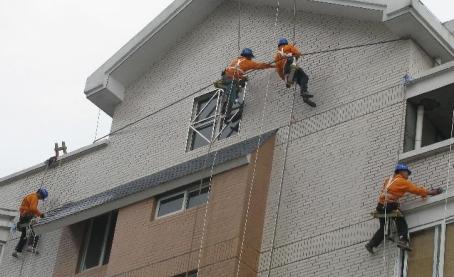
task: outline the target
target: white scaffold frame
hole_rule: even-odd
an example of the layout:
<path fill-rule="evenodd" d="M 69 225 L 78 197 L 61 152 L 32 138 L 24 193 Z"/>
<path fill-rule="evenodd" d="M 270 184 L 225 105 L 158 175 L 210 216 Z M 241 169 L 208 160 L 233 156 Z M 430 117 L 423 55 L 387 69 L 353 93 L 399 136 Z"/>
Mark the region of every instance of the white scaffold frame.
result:
<path fill-rule="evenodd" d="M 228 96 L 223 88 L 218 88 L 204 95 L 212 93 L 212 95 L 208 97 L 209 99 L 198 112 L 197 97 L 194 101 L 192 117 L 189 126 L 189 134 L 187 146 L 188 150 L 191 150 L 194 133 L 198 135 L 209 144 L 213 143 L 220 138 L 224 131 L 229 127 L 231 122 L 225 123 Z M 200 119 L 200 117 L 203 113 L 213 102 L 215 100 L 215 110 L 213 114 L 205 118 Z M 240 87 L 238 94 L 241 100 L 242 105 L 244 106 L 244 99 L 245 101 L 247 82 L 244 87 Z M 209 138 L 199 131 L 199 129 L 212 125 L 211 134 Z M 237 117 L 238 113 L 242 112 L 240 108 L 233 108 L 231 118 Z M 242 117 L 238 121 L 238 129 L 236 133 L 240 132 Z M 225 137 L 230 137 L 233 133 L 233 129 L 230 134 Z"/>

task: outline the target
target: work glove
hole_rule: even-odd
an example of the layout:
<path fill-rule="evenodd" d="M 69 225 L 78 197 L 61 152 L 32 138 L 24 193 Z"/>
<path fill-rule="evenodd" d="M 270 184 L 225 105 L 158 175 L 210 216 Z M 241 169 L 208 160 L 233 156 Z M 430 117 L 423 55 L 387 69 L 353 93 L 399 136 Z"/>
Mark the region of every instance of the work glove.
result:
<path fill-rule="evenodd" d="M 435 189 L 430 189 L 428 194 L 432 196 L 438 195 L 442 193 L 443 193 L 444 190 L 441 188 L 437 188 Z"/>

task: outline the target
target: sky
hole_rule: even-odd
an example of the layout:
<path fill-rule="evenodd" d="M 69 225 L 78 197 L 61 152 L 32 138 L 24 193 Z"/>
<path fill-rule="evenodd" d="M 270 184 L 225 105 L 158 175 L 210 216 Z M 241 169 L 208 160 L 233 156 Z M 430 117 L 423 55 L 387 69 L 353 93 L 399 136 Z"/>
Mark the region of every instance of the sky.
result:
<path fill-rule="evenodd" d="M 98 123 L 97 137 L 108 134 L 111 124 L 111 118 L 102 112 L 97 121 L 99 109 L 86 98 L 83 92 L 86 78 L 162 11 L 173 0 L 63 0 L 0 0 L 0 139 L 0 177 L 10 174 L 42 162 L 53 154 L 53 143 L 64 140 L 71 151 L 92 143 L 94 139 Z M 427 0 L 422 2 L 443 22 L 454 18 L 454 2 L 447 0 Z"/>

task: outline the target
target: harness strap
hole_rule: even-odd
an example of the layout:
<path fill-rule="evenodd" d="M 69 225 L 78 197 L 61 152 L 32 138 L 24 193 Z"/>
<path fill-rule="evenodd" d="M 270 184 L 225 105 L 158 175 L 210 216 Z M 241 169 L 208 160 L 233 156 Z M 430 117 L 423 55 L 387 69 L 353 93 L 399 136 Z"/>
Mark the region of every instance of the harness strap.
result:
<path fill-rule="evenodd" d="M 232 69 L 242 74 L 245 74 L 245 71 L 240 68 L 240 64 L 246 59 L 239 58 L 241 59 L 238 59 L 236 65 L 234 66 L 229 66 L 226 68 L 231 69 Z"/>

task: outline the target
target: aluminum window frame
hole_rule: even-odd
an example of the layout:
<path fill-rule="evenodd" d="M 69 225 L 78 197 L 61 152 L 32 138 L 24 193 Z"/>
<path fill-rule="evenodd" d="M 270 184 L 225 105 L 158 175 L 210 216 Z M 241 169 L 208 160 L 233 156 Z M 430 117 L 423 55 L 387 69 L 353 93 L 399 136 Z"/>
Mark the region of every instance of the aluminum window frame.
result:
<path fill-rule="evenodd" d="M 454 224 L 454 217 L 452 216 L 447 218 L 444 220 L 439 220 L 412 228 L 409 230 L 410 234 L 416 232 L 427 229 L 431 228 L 435 228 L 434 237 L 434 247 L 433 251 L 434 257 L 432 268 L 432 277 L 444 277 L 444 262 L 446 238 L 446 226 L 449 224 Z M 406 251 L 403 258 L 403 263 L 404 263 L 402 275 L 404 277 L 412 277 L 408 275 L 408 254 Z"/>
<path fill-rule="evenodd" d="M 6 243 L 2 241 L 0 241 L 0 264 L 2 263 L 3 253 L 4 255 Z"/>
<path fill-rule="evenodd" d="M 187 191 L 184 191 L 182 190 L 166 196 L 162 196 L 164 197 L 158 199 L 156 207 L 155 216 L 156 219 L 159 219 L 179 213 L 185 210 L 185 206 L 186 206 L 185 202 L 187 201 Z M 159 209 L 161 205 L 161 202 L 178 195 L 181 195 L 179 194 L 183 194 L 183 199 L 181 208 L 179 210 L 169 213 L 159 216 Z"/>
<path fill-rule="evenodd" d="M 197 207 L 199 205 L 189 208 L 188 207 L 189 193 L 196 191 L 200 191 L 205 188 L 208 188 L 208 193 L 210 193 L 210 189 L 211 183 L 208 178 L 205 178 L 201 181 L 197 181 L 190 184 L 186 186 L 182 189 L 174 193 L 157 198 L 156 204 L 156 208 L 154 218 L 156 219 L 160 219 L 177 214 L 184 211 Z M 184 194 L 183 199 L 182 208 L 177 211 L 166 214 L 159 216 L 159 209 L 162 201 L 181 194 Z"/>
<path fill-rule="evenodd" d="M 92 234 L 93 226 L 95 217 L 90 219 L 90 224 L 85 234 L 84 241 L 83 251 L 80 259 L 77 272 L 80 273 L 84 272 L 91 269 L 97 268 L 104 265 L 105 253 L 108 239 L 111 228 L 112 219 L 114 212 L 114 211 L 108 213 L 108 217 L 105 230 L 104 233 L 101 252 L 98 263 L 97 265 L 89 268 L 85 268 L 85 266 L 87 255 L 89 245 Z"/>

